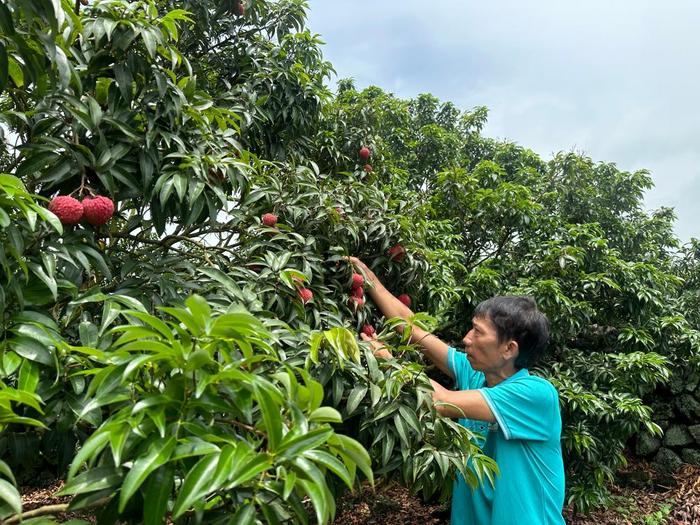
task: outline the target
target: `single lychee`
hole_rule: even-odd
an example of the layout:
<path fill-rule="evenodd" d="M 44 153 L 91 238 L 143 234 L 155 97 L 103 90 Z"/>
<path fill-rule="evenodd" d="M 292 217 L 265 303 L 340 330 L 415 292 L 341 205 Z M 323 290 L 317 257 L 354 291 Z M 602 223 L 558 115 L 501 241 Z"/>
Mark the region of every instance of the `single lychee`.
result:
<path fill-rule="evenodd" d="M 363 146 L 359 151 L 359 157 L 364 161 L 366 161 L 370 156 L 371 152 L 369 148 Z"/>
<path fill-rule="evenodd" d="M 401 244 L 397 244 L 388 249 L 387 254 L 391 260 L 399 263 L 403 261 L 405 257 L 406 252 L 404 248 Z"/>
<path fill-rule="evenodd" d="M 355 273 L 353 273 L 352 278 L 352 288 L 355 288 L 362 287 L 364 283 L 364 279 L 363 275 Z"/>
<path fill-rule="evenodd" d="M 351 294 L 353 297 L 357 298 L 364 299 L 365 295 L 364 296 L 364 291 L 362 287 L 357 287 L 352 289 Z"/>
<path fill-rule="evenodd" d="M 372 165 L 368 164 L 365 164 L 363 168 L 363 170 L 367 173 L 372 173 L 373 169 Z"/>
<path fill-rule="evenodd" d="M 302 288 L 298 290 L 298 294 L 303 304 L 307 303 L 313 299 L 313 293 L 310 289 L 306 288 Z"/>
<path fill-rule="evenodd" d="M 84 211 L 84 217 L 92 226 L 100 226 L 108 222 L 114 213 L 114 204 L 112 200 L 107 197 L 101 196 L 93 197 L 85 197 L 82 202 L 82 206 Z"/>
<path fill-rule="evenodd" d="M 364 324 L 361 329 L 361 332 L 369 337 L 371 337 L 375 335 L 376 331 L 374 327 L 372 325 L 368 324 Z"/>
<path fill-rule="evenodd" d="M 276 215 L 272 213 L 266 213 L 262 215 L 261 220 L 263 225 L 270 227 L 274 227 L 277 223 L 278 219 L 277 215 Z"/>
<path fill-rule="evenodd" d="M 244 16 L 246 10 L 244 2 L 240 1 L 237 3 L 236 10 L 237 14 L 240 16 Z"/>
<path fill-rule="evenodd" d="M 411 297 L 407 294 L 402 294 L 397 297 L 400 302 L 401 302 L 408 307 L 412 306 L 411 305 Z"/>
<path fill-rule="evenodd" d="M 82 204 L 76 199 L 70 196 L 58 196 L 51 200 L 48 206 L 48 209 L 57 216 L 61 223 L 65 225 L 73 225 L 78 223 L 81 219 L 84 212 Z"/>

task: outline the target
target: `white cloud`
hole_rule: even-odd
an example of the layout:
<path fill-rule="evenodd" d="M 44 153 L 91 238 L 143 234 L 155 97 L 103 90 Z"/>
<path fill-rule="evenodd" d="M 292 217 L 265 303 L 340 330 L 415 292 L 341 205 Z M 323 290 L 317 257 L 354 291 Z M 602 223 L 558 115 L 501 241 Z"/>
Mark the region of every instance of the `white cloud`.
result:
<path fill-rule="evenodd" d="M 575 148 L 598 160 L 613 161 L 622 169 L 650 168 L 657 187 L 646 198 L 648 207 L 673 206 L 679 218 L 676 231 L 683 240 L 700 235 L 700 223 L 693 220 L 694 202 L 700 199 L 700 157 L 696 143 L 700 133 L 700 106 L 695 102 L 700 89 L 700 31 L 696 30 L 700 12 L 700 1 L 679 0 L 664 3 L 653 0 L 590 0 L 586 2 L 497 0 L 491 2 L 436 0 L 429 2 L 413 0 L 312 0 L 308 26 L 326 40 L 325 56 L 334 64 L 340 77 L 354 77 L 359 88 L 373 84 L 407 98 L 427 91 L 464 109 L 483 104 L 491 110 L 487 134 L 516 141 L 547 158 L 553 152 Z"/>

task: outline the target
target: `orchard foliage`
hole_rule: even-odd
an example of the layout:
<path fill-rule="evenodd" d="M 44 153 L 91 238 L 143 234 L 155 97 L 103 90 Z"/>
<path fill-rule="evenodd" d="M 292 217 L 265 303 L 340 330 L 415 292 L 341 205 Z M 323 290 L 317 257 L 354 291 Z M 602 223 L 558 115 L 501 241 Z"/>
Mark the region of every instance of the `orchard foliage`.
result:
<path fill-rule="evenodd" d="M 552 381 L 560 392 L 564 422 L 563 443 L 568 474 L 568 500 L 583 511 L 606 501 L 605 485 L 625 461 L 625 444 L 639 429 L 660 433 L 644 400 L 675 371 L 680 374 L 700 358 L 697 322 L 693 315 L 697 286 L 692 285 L 679 301 L 685 278 L 691 284 L 697 280 L 697 250 L 688 249 L 680 262 L 673 256 L 680 247 L 672 231 L 674 216 L 669 208 L 647 213 L 642 206 L 643 192 L 652 186 L 648 172 L 623 172 L 610 163 L 596 163 L 579 153 L 560 153 L 547 163 L 531 151 L 514 144 L 495 141 L 479 134 L 486 117 L 483 107 L 465 113 L 426 94 L 412 100 L 401 100 L 374 87 L 357 92 L 350 81 L 343 81 L 335 101 L 326 109 L 326 128 L 319 136 L 331 136 L 341 145 L 340 156 L 351 157 L 350 138 L 359 134 L 376 151 L 374 165 L 380 167 L 374 178 L 388 196 L 390 209 L 401 210 L 397 225 L 411 220 L 411 235 L 420 236 L 421 259 L 430 264 L 431 272 L 423 272 L 413 286 L 421 308 L 432 312 L 440 321 L 438 332 L 445 340 L 461 340 L 475 304 L 495 294 L 531 294 L 550 319 L 552 339 L 547 357 L 538 372 Z M 395 293 L 402 293 L 406 279 L 393 282 Z"/>
<path fill-rule="evenodd" d="M 641 428 L 658 433 L 643 400 L 680 362 L 698 362 L 697 319 L 683 315 L 695 299 L 680 292 L 683 281 L 697 282 L 697 249 L 676 260 L 671 210 L 645 213 L 640 200 L 652 182 L 645 172 L 629 173 L 574 153 L 562 153 L 547 162 L 528 149 L 481 136 L 487 110 L 462 111 L 429 95 L 403 101 L 374 87 L 358 92 L 350 81 L 341 81 L 336 96 L 325 85 L 333 67 L 323 59 L 320 38 L 306 29 L 304 0 L 247 1 L 242 16 L 236 0 L 98 0 L 83 6 L 75 2 L 14 0 L 0 4 L 0 127 L 3 134 L 0 183 L 0 493 L 2 518 L 22 513 L 17 486 L 44 469 L 65 480 L 71 509 L 94 507 L 101 522 L 237 522 L 331 521 L 337 495 L 365 480 L 397 478 L 426 497 L 448 493 L 457 470 L 471 483 L 489 483 L 498 472 L 465 428 L 434 413 L 425 363 L 408 340 L 411 324 L 420 323 L 452 341 L 462 337 L 475 304 L 497 293 L 532 293 L 551 320 L 553 340 L 540 372 L 557 384 L 562 399 L 570 500 L 583 510 L 605 500 L 604 484 L 624 461 L 624 442 Z M 364 258 L 396 294 L 410 294 L 416 314 L 401 337 L 371 303 L 357 309 L 349 300 L 353 276 L 346 255 Z M 106 225 L 63 226 L 47 208 L 48 199 L 58 194 L 80 198 L 104 194 L 116 203 L 115 215 Z M 365 323 L 374 325 L 399 359 L 378 361 L 356 334 Z M 389 255 L 397 243 L 406 249 L 403 261 Z M 357 154 L 362 145 L 372 150 L 369 160 Z M 314 295 L 308 302 L 300 297 L 302 287 Z"/>

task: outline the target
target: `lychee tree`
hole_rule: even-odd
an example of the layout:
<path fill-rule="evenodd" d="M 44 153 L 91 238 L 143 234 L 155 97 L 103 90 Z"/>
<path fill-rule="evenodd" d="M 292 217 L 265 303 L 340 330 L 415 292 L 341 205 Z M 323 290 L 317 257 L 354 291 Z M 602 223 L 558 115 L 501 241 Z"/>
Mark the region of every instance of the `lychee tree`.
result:
<path fill-rule="evenodd" d="M 287 24 L 302 12 L 302 2 L 255 2 L 242 12 L 213 2 L 192 6 L 192 12 L 151 2 L 101 1 L 85 7 L 17 1 L 1 5 L 0 107 L 8 135 L 3 157 L 11 188 L 2 202 L 3 280 L 2 380 L 9 398 L 0 451 L 26 482 L 41 467 L 68 479 L 62 493 L 73 496 L 70 509 L 96 506 L 102 520 L 163 522 L 166 516 L 184 522 L 206 514 L 207 521 L 234 514 L 238 520 L 306 520 L 308 498 L 319 523 L 332 519 L 337 490 L 375 476 L 369 464 L 386 477 L 396 476 L 426 496 L 447 490 L 457 469 L 472 483 L 491 478 L 497 467 L 472 444 L 471 434 L 452 421 L 436 418 L 422 364 L 402 368 L 378 360 L 356 339 L 360 325 L 381 322 L 371 304 L 349 306 L 352 273 L 344 256 L 357 253 L 408 279 L 417 280 L 426 265 L 409 251 L 420 244 L 406 223 L 388 227 L 386 198 L 362 168 L 321 172 L 313 161 L 297 162 L 299 153 L 286 157 L 285 139 L 304 145 L 304 132 L 319 115 L 313 110 L 326 96 L 323 84 L 308 84 L 308 75 L 322 80 L 326 65 L 314 74 L 317 40 Z M 256 68 L 267 61 L 310 101 L 309 111 L 291 115 L 295 136 L 279 130 L 289 126 L 287 91 L 280 76 Z M 236 50 L 215 54 L 196 47 L 196 31 L 217 31 L 213 19 L 228 29 L 210 40 L 222 46 L 234 30 Z M 302 67 L 281 58 L 277 45 L 313 59 Z M 15 489 L 7 490 L 3 516 L 20 511 Z M 225 68 L 247 63 L 235 54 L 253 49 L 261 53 L 235 73 Z M 398 242 L 407 247 L 400 257 L 388 257 L 387 250 Z M 15 481 L 3 462 L 4 489 Z M 394 340 L 400 353 L 414 352 L 404 341 Z M 226 52 L 230 61 L 211 69 Z"/>
<path fill-rule="evenodd" d="M 350 158 L 349 137 L 358 136 L 371 145 L 377 169 L 373 176 L 388 196 L 388 208 L 411 217 L 411 231 L 421 237 L 421 250 L 432 271 L 422 274 L 418 288 L 410 292 L 440 320 L 438 331 L 447 341 L 462 338 L 475 304 L 495 294 L 524 293 L 533 295 L 552 321 L 552 342 L 546 361 L 537 371 L 558 385 L 562 401 L 565 458 L 569 474 L 568 500 L 578 509 L 587 510 L 606 501 L 606 484 L 625 461 L 625 444 L 636 431 L 659 432 L 644 401 L 682 363 L 696 363 L 700 355 L 698 333 L 678 300 L 682 282 L 675 269 L 673 253 L 679 244 L 672 231 L 674 216 L 670 209 L 645 212 L 641 198 L 652 182 L 646 171 L 625 172 L 608 163 L 596 163 L 577 153 L 559 153 L 546 163 L 536 153 L 514 144 L 492 140 L 479 134 L 486 114 L 482 108 L 462 113 L 426 94 L 414 100 L 401 100 L 373 86 L 358 93 L 349 81 L 342 81 L 335 101 L 326 108 L 326 129 L 318 133 L 321 154 L 327 147 L 327 135 L 332 134 L 344 155 Z M 437 157 L 415 154 L 422 149 L 447 152 Z M 396 294 L 404 291 L 402 281 L 391 283 Z"/>

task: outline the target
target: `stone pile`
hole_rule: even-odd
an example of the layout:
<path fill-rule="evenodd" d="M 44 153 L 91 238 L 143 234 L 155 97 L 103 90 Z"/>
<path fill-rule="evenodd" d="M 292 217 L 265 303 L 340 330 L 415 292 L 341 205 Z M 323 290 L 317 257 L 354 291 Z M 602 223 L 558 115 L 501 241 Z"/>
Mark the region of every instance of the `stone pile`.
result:
<path fill-rule="evenodd" d="M 685 463 L 700 466 L 700 377 L 688 370 L 687 374 L 676 373 L 665 388 L 656 392 L 650 405 L 653 410 L 653 420 L 664 430 L 664 435 L 660 437 L 652 436 L 647 433 L 641 433 L 635 439 L 634 450 L 637 455 L 653 459 L 655 466 L 665 472 L 674 472 Z"/>

